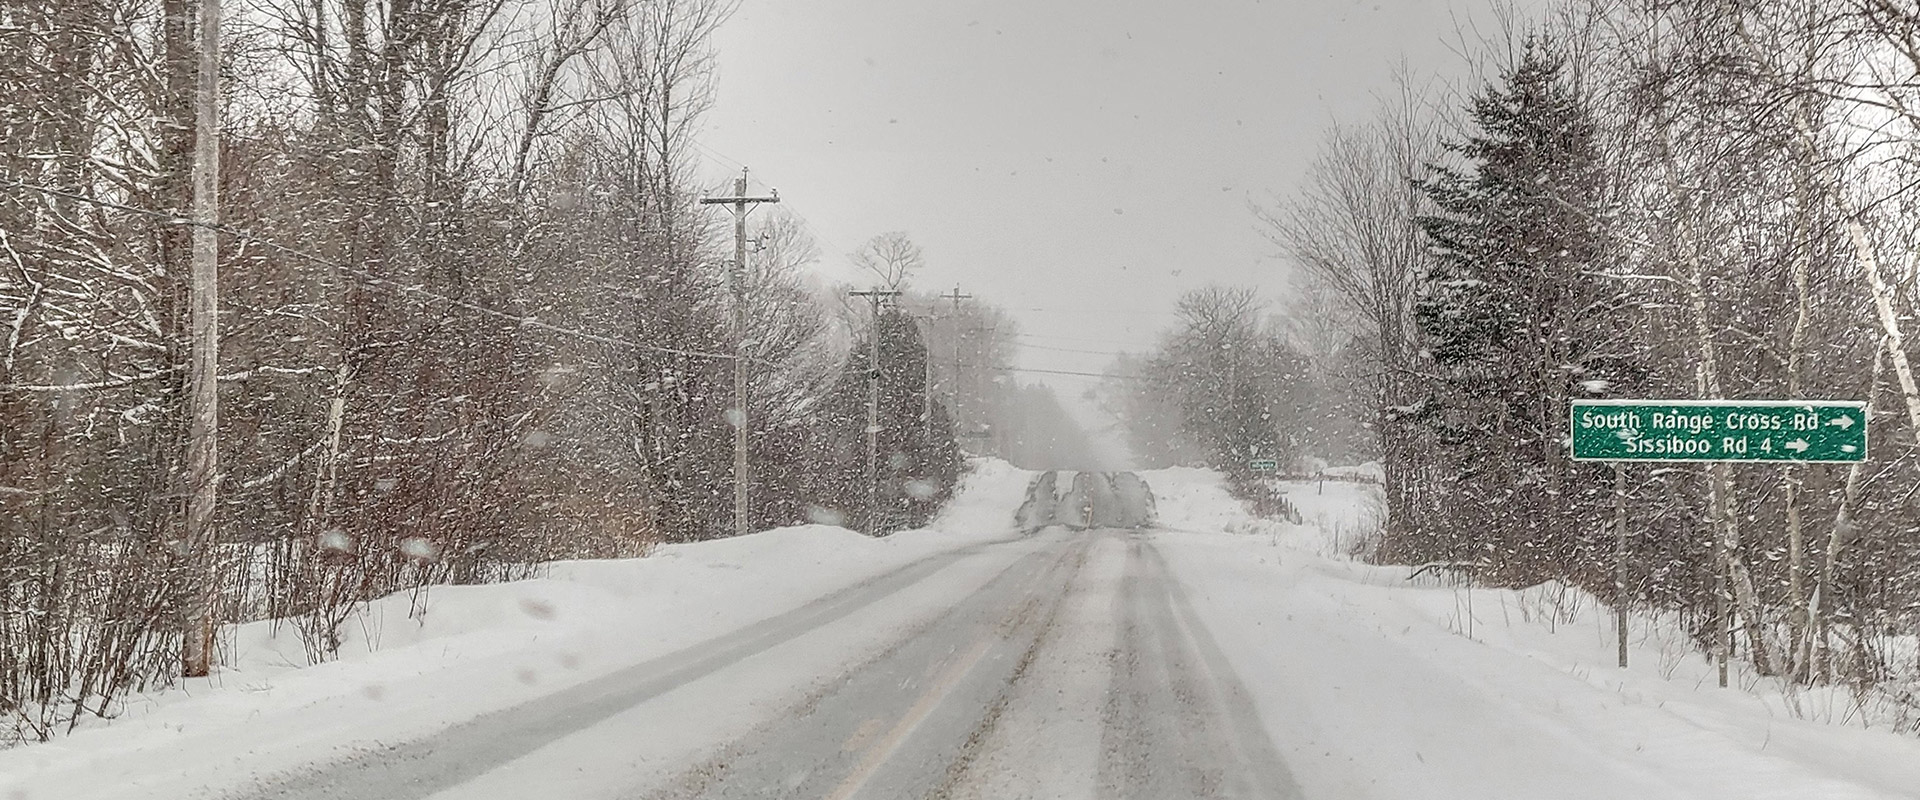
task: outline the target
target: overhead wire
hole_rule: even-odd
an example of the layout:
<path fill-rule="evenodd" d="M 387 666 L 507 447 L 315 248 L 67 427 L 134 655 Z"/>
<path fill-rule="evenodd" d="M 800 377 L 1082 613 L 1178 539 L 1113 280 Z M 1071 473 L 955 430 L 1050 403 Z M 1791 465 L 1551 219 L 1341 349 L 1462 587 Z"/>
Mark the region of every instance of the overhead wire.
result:
<path fill-rule="evenodd" d="M 851 251 L 841 247 L 822 233 L 790 200 L 782 198 L 783 210 L 792 216 L 815 241 L 832 250 L 852 268 L 861 269 L 860 265 L 853 262 Z M 1126 376 L 1111 376 L 1097 373 L 1012 367 L 993 367 L 997 370 L 1028 373 L 1124 380 L 1132 380 Z M 731 169 L 748 170 L 747 165 L 698 140 L 693 140 L 694 146 L 721 166 Z M 1038 350 L 1119 357 L 1130 353 L 1055 347 L 1024 342 L 1020 346 Z M 1081 337 L 1049 336 L 1041 334 L 1013 333 L 1014 337 L 1062 339 L 1077 341 L 1108 342 L 1112 340 Z M 1074 313 L 1123 313 L 1117 309 L 1080 309 Z M 1011 310 L 1045 311 L 1053 312 L 1060 310 L 1035 307 L 1019 307 Z"/>
<path fill-rule="evenodd" d="M 1103 374 L 1063 370 L 1056 370 L 1033 368 L 1009 367 L 996 367 L 989 367 L 989 369 L 997 371 L 1029 373 L 1100 378 L 1104 379 L 1109 378 L 1128 379 L 1121 376 L 1111 376 Z"/>
<path fill-rule="evenodd" d="M 808 235 L 856 270 L 862 268 L 852 260 L 851 252 L 828 237 L 788 198 L 782 198 L 782 209 L 801 225 Z M 695 147 L 718 165 L 730 171 L 751 169 L 744 163 L 695 138 L 692 142 Z M 1020 346 L 1038 350 L 1119 357 L 1131 354 L 1123 351 L 1090 350 L 1025 343 Z M 1083 313 L 1140 313 L 1143 309 L 1051 309 L 1040 307 L 1013 307 L 1008 310 Z M 1094 373 L 1006 367 L 997 369 L 1022 372 L 1104 378 L 1109 376 Z M 1019 338 L 1063 339 L 1072 341 L 1107 342 L 1112 340 L 1083 337 L 1053 336 L 1020 332 L 1012 335 Z"/>
<path fill-rule="evenodd" d="M 1100 342 L 1111 342 L 1111 338 L 1085 337 L 1051 334 L 1041 334 L 1025 332 L 1018 332 L 1013 335 L 1020 337 L 1033 338 L 1055 339 L 1073 341 Z"/>
<path fill-rule="evenodd" d="M 847 249 L 824 234 L 795 204 L 790 198 L 781 198 L 782 211 L 798 222 L 807 235 L 822 247 L 824 258 L 829 251 L 832 257 L 843 262 L 857 272 L 866 269 L 852 259 L 852 249 Z M 733 158 L 693 138 L 694 146 L 728 171 L 751 169 L 743 162 Z M 749 171 L 749 180 L 764 183 L 764 181 L 755 181 Z"/>
<path fill-rule="evenodd" d="M 1133 375 L 1095 373 L 1078 371 L 1004 366 L 989 366 L 985 368 L 990 371 L 1030 373 L 1095 378 L 1106 380 L 1129 381 L 1159 383 L 1164 381 L 1157 379 Z M 971 368 L 978 368 L 977 365 L 967 364 Z"/>
<path fill-rule="evenodd" d="M 1057 347 L 1027 343 L 1022 343 L 1020 347 L 1038 350 L 1079 354 L 1100 355 L 1119 357 L 1132 354 L 1122 351 L 1107 351 Z"/>
<path fill-rule="evenodd" d="M 1171 309 L 1152 309 L 1132 307 L 1117 307 L 1071 308 L 1064 309 L 1060 308 L 1022 306 L 1012 306 L 1008 310 L 1023 311 L 1033 311 L 1060 314 L 1120 314 L 1134 316 L 1145 314 L 1166 313 Z"/>
<path fill-rule="evenodd" d="M 363 285 L 385 289 L 418 301 L 433 300 L 514 324 L 605 345 L 686 357 L 725 360 L 744 358 L 752 362 L 773 365 L 764 359 L 644 343 L 547 322 L 534 315 L 517 314 L 382 277 L 367 270 L 279 243 L 241 228 L 194 219 L 50 187 L 12 180 L 0 180 L 0 187 L 25 190 L 159 220 L 171 224 L 201 227 L 355 277 Z M 815 240 L 839 251 L 839 245 L 828 238 L 800 212 L 789 206 L 788 211 Z M 1074 371 L 1008 367 L 993 368 L 1004 371 L 1101 378 L 1124 377 Z M 694 146 L 716 160 L 744 169 L 746 165 L 696 140 Z M 1074 349 L 1027 344 L 1034 349 L 1100 355 L 1118 356 L 1126 353 Z M 1081 341 L 1107 341 L 1098 339 L 1023 333 L 1015 333 L 1015 337 L 1063 339 Z M 853 267 L 850 252 L 838 252 Z"/>

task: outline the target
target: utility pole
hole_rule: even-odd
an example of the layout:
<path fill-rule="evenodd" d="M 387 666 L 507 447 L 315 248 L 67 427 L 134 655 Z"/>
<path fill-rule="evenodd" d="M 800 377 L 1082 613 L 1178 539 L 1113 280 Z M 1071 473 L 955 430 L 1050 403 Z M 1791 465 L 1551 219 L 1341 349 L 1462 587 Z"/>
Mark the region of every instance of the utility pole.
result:
<path fill-rule="evenodd" d="M 702 198 L 701 204 L 732 204 L 735 224 L 735 258 L 729 272 L 733 304 L 734 348 L 734 407 L 727 417 L 734 427 L 734 532 L 736 536 L 748 534 L 748 409 L 746 339 L 748 333 L 745 292 L 746 267 L 745 263 L 746 217 L 750 207 L 757 203 L 779 203 L 778 190 L 771 190 L 767 197 L 747 197 L 747 170 L 743 168 L 741 175 L 735 179 L 733 197 Z"/>
<path fill-rule="evenodd" d="M 923 349 L 923 368 L 922 407 L 921 418 L 923 433 L 923 441 L 932 442 L 932 423 L 931 419 L 933 386 L 935 376 L 932 355 L 929 347 Z M 927 324 L 927 331 L 922 340 L 930 345 L 933 331 L 939 318 L 937 314 L 930 313 L 925 315 L 914 315 L 915 320 L 924 320 Z"/>
<path fill-rule="evenodd" d="M 883 300 L 899 296 L 902 292 L 875 288 L 865 291 L 849 291 L 850 296 L 866 297 L 870 300 L 872 314 L 871 318 L 868 374 L 869 386 L 867 437 L 867 467 L 868 509 L 866 531 L 869 536 L 878 536 L 878 514 L 877 435 L 880 430 L 878 414 L 879 386 L 879 369 L 878 364 L 880 331 L 878 325 L 878 317 Z"/>
<path fill-rule="evenodd" d="M 218 68 L 220 20 L 220 0 L 200 0 L 198 9 L 192 195 L 191 263 L 189 273 L 189 432 L 186 456 L 188 499 L 186 511 L 186 561 L 190 569 L 181 654 L 183 676 L 196 677 L 210 675 L 214 641 L 214 594 L 211 564 L 217 531 L 217 510 L 220 473 L 218 438 L 219 413 L 217 387 L 219 358 L 217 242 L 219 161 Z"/>
<path fill-rule="evenodd" d="M 982 409 L 982 426 L 985 430 L 977 432 L 969 431 L 966 435 L 983 443 L 981 455 L 998 455 L 1001 451 L 997 437 L 999 432 L 993 428 L 990 418 L 991 406 Z M 988 363 L 990 340 L 984 340 L 976 352 L 974 384 L 977 392 L 985 402 L 988 397 L 988 371 L 993 367 Z M 977 337 L 983 334 L 991 334 L 997 332 L 997 326 L 975 326 L 967 332 Z"/>
<path fill-rule="evenodd" d="M 952 410 L 954 424 L 964 430 L 965 424 L 961 412 L 960 371 L 961 344 L 960 313 L 961 300 L 972 299 L 973 295 L 963 295 L 957 284 L 952 292 L 939 296 L 952 302 L 952 315 L 955 321 L 955 329 L 952 344 L 952 384 L 950 388 L 950 403 Z"/>

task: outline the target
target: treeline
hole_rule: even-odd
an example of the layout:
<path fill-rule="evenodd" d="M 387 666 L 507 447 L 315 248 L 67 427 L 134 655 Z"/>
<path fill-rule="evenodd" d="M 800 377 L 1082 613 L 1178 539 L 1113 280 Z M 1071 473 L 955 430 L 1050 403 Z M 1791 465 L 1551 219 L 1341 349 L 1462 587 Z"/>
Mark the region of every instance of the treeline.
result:
<path fill-rule="evenodd" d="M 1102 458 L 1089 432 L 1071 416 L 1051 386 L 1023 378 L 1021 370 L 1013 366 L 1020 351 L 1021 326 L 1004 310 L 964 298 L 956 302 L 952 293 L 940 294 L 908 291 L 896 305 L 923 324 L 930 354 L 930 380 L 935 397 L 953 397 L 951 409 L 958 437 L 970 452 L 995 455 L 1027 470 L 1090 469 L 1099 466 Z"/>
<path fill-rule="evenodd" d="M 1175 323 L 1148 352 L 1120 356 L 1109 369 L 1099 393 L 1104 410 L 1114 418 L 1132 454 L 1143 467 L 1208 466 L 1226 473 L 1237 492 L 1252 499 L 1263 491 L 1253 464 L 1270 460 L 1278 470 L 1299 471 L 1330 458 L 1345 462 L 1366 458 L 1370 443 L 1356 426 L 1356 409 L 1345 395 L 1346 383 L 1326 374 L 1310 356 L 1320 340 L 1295 309 L 1272 310 L 1253 288 L 1212 286 L 1187 292 L 1175 301 Z"/>
<path fill-rule="evenodd" d="M 923 523 L 950 493 L 963 467 L 950 407 L 958 397 L 968 426 L 992 428 L 992 406 L 970 376 L 1007 367 L 1012 348 L 973 347 L 965 377 L 930 386 L 926 334 L 903 310 L 850 305 L 843 287 L 818 287 L 802 270 L 819 255 L 799 218 L 763 207 L 751 219 L 755 246 L 738 278 L 747 326 L 734 329 L 730 230 L 698 198 L 730 187 L 700 185 L 694 174 L 696 121 L 712 99 L 713 35 L 733 8 L 728 0 L 371 3 L 345 0 L 229 4 L 222 43 L 220 490 L 214 539 L 186 538 L 187 296 L 195 4 L 182 0 L 0 0 L 0 739 L 45 737 L 87 715 L 111 715 L 124 694 L 180 675 L 184 632 L 263 616 L 288 620 L 315 660 L 330 657 L 354 604 L 403 588 L 511 579 L 550 559 L 637 556 L 657 542 L 700 540 L 733 532 L 733 425 L 747 421 L 751 528 L 824 520 L 880 533 Z M 954 307 L 950 327 L 991 328 L 992 307 L 972 300 Z M 743 415 L 732 390 L 735 349 L 745 353 L 749 390 Z M 905 238 L 888 234 L 853 256 L 864 260 Z M 904 288 L 914 264 L 898 263 L 888 288 Z"/>
<path fill-rule="evenodd" d="M 1002 382 L 994 397 L 999 409 L 993 412 L 994 429 L 979 438 L 989 448 L 1017 466 L 1034 470 L 1089 470 L 1111 468 L 1110 457 L 1098 448 L 1093 437 L 1067 410 L 1052 387 L 1043 383 L 1009 380 Z"/>
<path fill-rule="evenodd" d="M 1920 409 L 1906 343 L 1916 306 L 1914 138 L 1920 134 L 1920 9 L 1910 2 L 1594 3 L 1564 3 L 1528 33 L 1486 46 L 1487 79 L 1452 98 L 1409 86 L 1370 122 L 1333 129 L 1301 190 L 1261 211 L 1273 239 L 1316 290 L 1336 299 L 1324 318 L 1351 339 L 1324 362 L 1368 402 L 1391 518 L 1374 556 L 1395 563 L 1445 563 L 1483 583 L 1516 587 L 1554 579 L 1576 583 L 1617 604 L 1678 610 L 1707 650 L 1733 651 L 1760 671 L 1798 682 L 1845 681 L 1862 690 L 1918 668 L 1897 647 L 1920 631 L 1920 517 L 1913 502 Z M 1569 401 L 1601 398 L 1862 399 L 1873 404 L 1869 461 L 1858 465 L 1627 465 L 1628 536 L 1623 550 L 1613 540 L 1614 469 L 1569 459 Z"/>

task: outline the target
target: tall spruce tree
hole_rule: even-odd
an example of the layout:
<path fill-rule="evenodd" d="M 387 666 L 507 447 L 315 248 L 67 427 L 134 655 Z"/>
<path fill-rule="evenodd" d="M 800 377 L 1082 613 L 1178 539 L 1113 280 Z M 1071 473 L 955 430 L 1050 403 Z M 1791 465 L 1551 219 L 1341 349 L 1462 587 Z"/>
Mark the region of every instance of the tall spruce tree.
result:
<path fill-rule="evenodd" d="M 1432 166 L 1432 175 L 1419 184 L 1437 211 L 1416 220 L 1435 256 L 1414 314 L 1438 370 L 1420 416 L 1439 433 L 1438 473 L 1461 476 L 1439 500 L 1444 517 L 1461 533 L 1428 557 L 1483 561 L 1498 579 L 1523 582 L 1561 576 L 1567 565 L 1580 563 L 1590 526 L 1581 523 L 1580 488 L 1564 442 L 1569 397 L 1601 390 L 1625 377 L 1629 366 L 1606 354 L 1622 315 L 1597 275 L 1605 252 L 1601 223 L 1605 184 L 1589 110 L 1564 74 L 1564 61 L 1548 39 L 1531 38 L 1516 65 L 1470 102 L 1471 135 L 1446 145 L 1456 164 Z"/>

